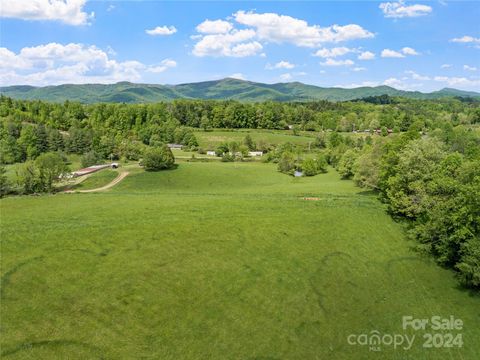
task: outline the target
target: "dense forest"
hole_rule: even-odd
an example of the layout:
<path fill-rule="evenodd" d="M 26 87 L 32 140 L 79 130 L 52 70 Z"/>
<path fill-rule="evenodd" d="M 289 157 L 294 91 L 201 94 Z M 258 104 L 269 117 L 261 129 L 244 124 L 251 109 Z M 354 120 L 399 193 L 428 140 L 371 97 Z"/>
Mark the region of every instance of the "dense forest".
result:
<path fill-rule="evenodd" d="M 237 128 L 286 129 L 293 126 L 294 130 L 316 131 L 331 130 L 342 132 L 387 129 L 394 133 L 405 132 L 413 126 L 419 130 L 441 128 L 447 126 L 480 124 L 480 101 L 469 99 L 413 100 L 385 97 L 374 97 L 363 101 L 336 103 L 324 101 L 305 103 L 243 103 L 231 101 L 178 100 L 171 102 L 148 104 L 101 104 L 85 105 L 67 100 L 64 104 L 16 100 L 0 96 L 0 116 L 2 123 L 0 138 L 1 162 L 7 164 L 34 158 L 43 152 L 60 150 L 81 154 L 93 150 L 105 157 L 113 155 L 137 158 L 142 144 L 148 145 L 160 142 L 173 142 L 195 147 L 196 141 L 190 128 Z"/>
<path fill-rule="evenodd" d="M 266 153 L 265 160 L 277 163 L 280 171 L 290 173 L 294 170 L 302 170 L 307 176 L 326 171 L 327 163 L 336 168 L 343 178 L 354 180 L 357 185 L 376 192 L 394 217 L 407 224 L 410 236 L 418 241 L 419 250 L 432 254 L 441 265 L 455 269 L 462 284 L 480 289 L 480 102 L 472 99 L 451 98 L 438 100 L 415 100 L 385 96 L 368 98 L 361 101 L 341 102 L 336 103 L 324 101 L 303 103 L 243 103 L 232 101 L 177 100 L 172 102 L 149 104 L 100 104 L 85 105 L 75 102 L 55 103 L 15 100 L 2 96 L 0 100 L 0 164 L 23 163 L 23 193 L 51 190 L 52 172 L 45 171 L 56 164 L 55 174 L 62 169 L 57 160 L 68 153 L 81 154 L 87 159 L 125 158 L 131 160 L 138 160 L 152 149 L 168 143 L 181 143 L 192 149 L 198 148 L 194 127 L 207 131 L 216 128 L 290 129 L 293 134 L 305 131 L 311 132 L 314 141 L 310 149 L 290 144 L 275 146 L 263 143 L 260 149 Z M 223 144 L 215 151 L 226 158 L 238 148 L 238 144 Z M 249 149 L 258 149 L 260 145 L 247 138 L 245 142 Z M 2 170 L 2 193 L 9 192 Z M 317 153 L 316 159 L 302 156 L 308 151 Z M 37 169 L 42 182 L 32 182 Z"/>

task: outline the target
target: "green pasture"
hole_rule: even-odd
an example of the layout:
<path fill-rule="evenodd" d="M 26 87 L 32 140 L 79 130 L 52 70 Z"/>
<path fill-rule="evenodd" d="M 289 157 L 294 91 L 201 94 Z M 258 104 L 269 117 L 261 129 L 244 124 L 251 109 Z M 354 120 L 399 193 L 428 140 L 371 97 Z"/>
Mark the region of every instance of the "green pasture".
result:
<path fill-rule="evenodd" d="M 104 169 L 90 175 L 83 181 L 77 184 L 70 189 L 75 190 L 83 190 L 94 189 L 105 186 L 115 179 L 118 176 L 119 172 L 115 170 L 109 169 Z"/>
<path fill-rule="evenodd" d="M 1 359 L 7 359 L 385 359 L 478 359 L 480 338 L 480 297 L 459 287 L 453 273 L 438 266 L 412 249 L 413 244 L 406 240 L 402 226 L 391 219 L 375 195 L 355 187 L 351 181 L 342 181 L 334 171 L 309 178 L 294 178 L 278 173 L 275 165 L 259 163 L 183 162 L 174 170 L 149 173 L 132 166 L 129 176 L 110 190 L 100 193 L 13 197 L 1 199 Z M 464 345 L 459 348 L 422 348 L 424 331 L 402 330 L 402 315 L 421 318 L 454 316 L 463 320 L 462 336 Z M 380 351 L 371 351 L 367 346 L 349 345 L 346 338 L 351 334 L 368 334 L 375 330 L 382 334 L 408 334 L 417 338 L 409 351 L 383 346 Z"/>
<path fill-rule="evenodd" d="M 236 129 L 234 130 L 223 130 L 203 131 L 201 130 L 195 131 L 195 135 L 199 144 L 199 146 L 205 149 L 214 150 L 220 144 L 224 142 L 232 142 L 230 141 L 242 142 L 248 133 L 256 143 L 260 140 L 265 141 L 265 143 L 277 145 L 281 143 L 290 142 L 296 144 L 308 145 L 308 143 L 314 141 L 316 133 L 314 132 L 302 132 L 296 137 L 291 130 L 274 130 L 252 129 Z"/>

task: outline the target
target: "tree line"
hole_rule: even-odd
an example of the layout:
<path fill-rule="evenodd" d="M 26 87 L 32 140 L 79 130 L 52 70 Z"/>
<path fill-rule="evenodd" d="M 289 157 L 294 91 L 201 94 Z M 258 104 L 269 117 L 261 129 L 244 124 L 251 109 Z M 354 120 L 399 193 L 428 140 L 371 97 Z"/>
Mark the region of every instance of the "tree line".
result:
<path fill-rule="evenodd" d="M 386 203 L 392 216 L 407 223 L 409 228 L 409 236 L 417 241 L 419 250 L 432 254 L 441 265 L 455 270 L 460 280 L 464 285 L 480 289 L 480 131 L 460 125 L 455 127 L 450 123 L 444 123 L 424 136 L 414 128 L 404 133 L 385 137 L 377 137 L 365 142 L 355 142 L 343 136 L 332 135 L 325 151 L 329 163 L 334 166 L 344 179 L 353 179 L 357 185 L 377 192 L 381 200 Z"/>

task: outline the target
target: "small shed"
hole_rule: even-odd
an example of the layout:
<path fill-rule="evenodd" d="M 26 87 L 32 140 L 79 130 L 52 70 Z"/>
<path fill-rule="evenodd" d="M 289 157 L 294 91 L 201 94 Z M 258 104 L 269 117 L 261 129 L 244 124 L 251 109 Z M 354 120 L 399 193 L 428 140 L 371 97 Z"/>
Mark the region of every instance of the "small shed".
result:
<path fill-rule="evenodd" d="M 180 150 L 184 147 L 183 146 L 182 144 L 167 144 L 167 146 L 171 149 L 175 149 Z"/>
<path fill-rule="evenodd" d="M 254 157 L 263 156 L 263 152 L 261 151 L 250 151 L 249 150 L 248 155 Z"/>
<path fill-rule="evenodd" d="M 210 156 L 216 156 L 216 152 L 214 151 L 207 151 L 206 154 Z"/>

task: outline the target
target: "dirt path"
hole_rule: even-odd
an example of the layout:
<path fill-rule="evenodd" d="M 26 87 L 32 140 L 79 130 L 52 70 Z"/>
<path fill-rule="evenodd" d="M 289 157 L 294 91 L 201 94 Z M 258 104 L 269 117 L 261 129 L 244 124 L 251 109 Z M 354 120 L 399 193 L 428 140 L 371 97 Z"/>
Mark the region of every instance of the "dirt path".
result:
<path fill-rule="evenodd" d="M 88 193 L 102 191 L 106 190 L 114 186 L 124 179 L 129 173 L 130 172 L 127 171 L 120 173 L 115 179 L 106 185 L 105 186 L 93 189 L 83 190 L 70 190 L 64 192 L 66 193 L 77 193 L 75 192 L 82 193 Z"/>

